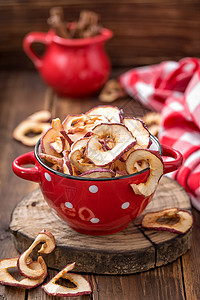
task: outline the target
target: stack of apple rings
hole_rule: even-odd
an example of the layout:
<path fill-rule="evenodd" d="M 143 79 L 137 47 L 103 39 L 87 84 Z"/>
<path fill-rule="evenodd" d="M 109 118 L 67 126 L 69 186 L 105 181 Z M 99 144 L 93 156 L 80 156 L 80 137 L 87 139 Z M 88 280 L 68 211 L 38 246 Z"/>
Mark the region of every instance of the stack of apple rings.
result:
<path fill-rule="evenodd" d="M 40 142 L 41 148 L 40 158 L 53 169 L 68 175 L 77 176 L 87 178 L 113 178 L 132 174 L 148 168 L 150 169 L 150 174 L 146 182 L 131 186 L 136 194 L 142 194 L 146 196 L 152 194 L 164 170 L 162 158 L 149 149 L 151 145 L 151 134 L 142 120 L 132 117 L 124 117 L 122 110 L 117 107 L 109 105 L 105 105 L 92 108 L 91 110 L 83 114 L 77 115 L 68 115 L 63 122 L 58 118 L 52 120 L 51 126 L 43 135 Z"/>

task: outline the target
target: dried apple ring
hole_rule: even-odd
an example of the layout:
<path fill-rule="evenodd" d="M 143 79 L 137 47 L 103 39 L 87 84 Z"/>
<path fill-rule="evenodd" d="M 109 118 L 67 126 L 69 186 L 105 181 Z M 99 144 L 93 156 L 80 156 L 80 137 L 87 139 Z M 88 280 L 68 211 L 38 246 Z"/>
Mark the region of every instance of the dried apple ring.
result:
<path fill-rule="evenodd" d="M 63 129 L 61 122 L 59 118 L 57 118 L 52 120 L 52 125 L 41 138 L 41 148 L 43 153 L 48 154 L 53 156 L 62 157 L 61 152 L 65 150 L 69 150 L 70 149 L 70 145 L 68 140 L 64 137 L 62 133 Z"/>
<path fill-rule="evenodd" d="M 114 172 L 118 172 L 119 175 L 122 171 L 123 176 L 124 175 L 127 175 L 126 169 L 125 162 L 120 160 L 121 159 L 119 159 L 115 161 L 111 164 L 111 168 Z"/>
<path fill-rule="evenodd" d="M 29 146 L 34 146 L 37 142 L 42 136 L 46 131 L 49 127 L 51 125 L 48 123 L 37 122 L 30 120 L 27 119 L 19 124 L 14 130 L 13 133 L 13 137 L 17 140 L 23 143 L 24 145 Z M 30 133 L 33 133 L 37 135 L 31 137 L 27 135 Z"/>
<path fill-rule="evenodd" d="M 85 156 L 85 151 L 89 138 L 83 138 L 79 140 L 78 140 L 72 145 L 70 155 L 69 153 L 69 158 L 70 162 L 74 165 L 75 168 L 81 172 L 85 172 L 91 169 L 95 169 L 95 165 L 88 160 Z"/>
<path fill-rule="evenodd" d="M 36 279 L 24 278 L 19 281 L 14 278 L 8 271 L 8 269 L 14 268 L 18 267 L 17 266 L 18 257 L 14 258 L 0 260 L 0 283 L 4 285 L 20 287 L 24 288 L 29 289 L 36 287 L 42 283 L 46 277 L 47 275 L 47 269 L 45 264 L 44 268 L 44 272 L 42 276 Z M 30 264 L 29 262 L 29 267 L 33 270 L 37 270 L 38 266 L 39 265 L 35 262 L 31 262 Z"/>
<path fill-rule="evenodd" d="M 190 212 L 176 208 L 168 208 L 170 209 L 165 209 L 161 211 L 153 212 L 148 213 L 144 215 L 142 222 L 142 227 L 149 229 L 152 229 L 160 231 L 169 231 L 175 233 L 181 234 L 185 234 L 192 226 L 193 222 L 193 218 Z"/>
<path fill-rule="evenodd" d="M 138 172 L 137 168 L 136 167 L 136 163 L 142 162 L 145 161 L 144 165 L 148 164 L 150 169 L 150 173 L 146 181 L 147 182 L 136 184 L 131 184 L 131 186 L 136 194 L 141 194 L 145 196 L 146 197 L 150 196 L 155 190 L 158 183 L 164 171 L 164 165 L 162 159 L 159 155 L 152 151 L 145 149 L 136 149 L 129 155 L 126 161 L 126 169 L 128 173 L 128 174 L 132 174 Z"/>
<path fill-rule="evenodd" d="M 64 172 L 64 159 L 62 158 L 60 158 L 46 154 L 43 153 L 39 154 L 39 156 L 42 160 L 43 159 L 52 164 L 51 167 L 53 170 L 61 172 Z"/>
<path fill-rule="evenodd" d="M 68 151 L 63 151 L 63 173 L 64 173 L 68 175 L 73 175 L 73 171 L 72 166 L 69 160 L 68 155 L 69 155 Z"/>
<path fill-rule="evenodd" d="M 138 172 L 139 172 L 149 167 L 149 163 L 145 160 L 143 160 L 135 162 L 134 167 L 137 173 Z"/>
<path fill-rule="evenodd" d="M 144 122 L 139 119 L 135 118 L 125 117 L 122 122 L 130 131 L 133 135 L 136 138 L 137 142 L 131 149 L 122 156 L 122 157 L 125 161 L 130 154 L 132 152 L 136 149 L 147 148 L 151 145 L 150 133 L 146 126 L 145 126 Z"/>
<path fill-rule="evenodd" d="M 150 143 L 150 133 L 143 122 L 141 120 L 134 118 L 129 118 L 127 117 L 123 119 L 123 124 L 126 126 L 136 139 L 137 141 L 136 145 L 140 146 L 140 148 L 148 148 L 148 147 Z"/>
<path fill-rule="evenodd" d="M 109 122 L 114 123 L 121 123 L 123 111 L 117 107 L 109 105 L 101 105 L 96 107 L 95 107 L 90 110 L 89 111 L 85 113 L 85 115 L 90 116 L 102 116 L 106 118 Z M 102 123 L 106 123 L 105 121 Z"/>
<path fill-rule="evenodd" d="M 40 110 L 42 111 L 38 111 L 34 113 L 28 117 L 28 120 L 39 122 L 50 122 L 51 118 L 51 113 L 49 111 L 45 110 Z"/>
<path fill-rule="evenodd" d="M 161 114 L 157 112 L 150 112 L 146 114 L 142 119 L 148 128 L 152 135 L 153 135 L 157 137 L 158 137 L 158 134 L 161 121 Z"/>
<path fill-rule="evenodd" d="M 43 253 L 47 254 L 52 252 L 54 250 L 55 246 L 55 240 L 52 234 L 44 230 L 38 234 L 36 238 L 29 248 L 24 252 L 21 254 L 19 258 L 17 263 L 19 271 L 22 275 L 27 277 L 29 278 L 36 279 L 44 275 L 45 271 L 45 263 L 42 257 L 40 256 L 37 261 L 40 265 L 40 269 L 38 269 L 34 270 L 29 267 L 31 266 L 27 264 L 27 260 L 29 259 L 29 256 L 32 251 L 39 243 L 43 242 L 42 246 L 41 246 L 40 250 L 38 250 L 39 253 Z"/>
<path fill-rule="evenodd" d="M 75 115 L 68 115 L 64 121 L 63 121 L 62 125 L 65 131 L 71 140 L 74 142 L 82 138 L 89 132 L 98 124 L 102 123 L 103 122 L 108 122 L 108 119 L 103 116 L 97 115 L 92 115 L 80 114 L 80 115 L 73 116 Z"/>
<path fill-rule="evenodd" d="M 123 125 L 118 123 L 107 123 L 105 124 L 103 123 L 96 126 L 93 130 L 93 135 L 89 138 L 86 149 L 86 157 L 97 166 L 105 166 L 117 160 L 120 156 L 131 148 L 136 144 L 136 140 L 133 136 L 131 132 Z M 106 138 L 106 142 L 109 146 L 110 150 L 105 149 L 104 144 L 102 146 L 102 140 L 103 142 Z"/>
<path fill-rule="evenodd" d="M 41 159 L 44 159 L 49 162 L 53 164 L 54 166 L 54 164 L 59 165 L 62 169 L 63 165 L 63 158 L 61 158 L 47 154 L 43 153 L 40 153 L 39 156 Z"/>
<path fill-rule="evenodd" d="M 70 296 L 79 296 L 85 294 L 90 294 L 92 290 L 90 285 L 88 281 L 82 276 L 77 274 L 67 273 L 67 272 L 72 270 L 74 268 L 75 264 L 76 263 L 73 263 L 68 265 L 55 276 L 46 284 L 42 286 L 42 288 L 48 295 L 57 296 L 61 296 L 65 297 Z M 61 278 L 61 277 L 70 280 L 76 286 L 75 288 L 71 288 L 60 285 L 56 283 L 57 280 Z"/>
<path fill-rule="evenodd" d="M 105 168 L 95 168 L 97 169 L 92 169 L 85 172 L 78 176 L 81 176 L 79 177 L 95 178 L 110 178 L 115 176 L 115 172 L 113 170 Z"/>
<path fill-rule="evenodd" d="M 108 81 L 107 82 L 102 90 L 99 95 L 99 100 L 103 102 L 112 102 L 118 99 L 126 97 L 127 95 L 125 91 L 117 80 L 113 79 L 111 79 Z"/>

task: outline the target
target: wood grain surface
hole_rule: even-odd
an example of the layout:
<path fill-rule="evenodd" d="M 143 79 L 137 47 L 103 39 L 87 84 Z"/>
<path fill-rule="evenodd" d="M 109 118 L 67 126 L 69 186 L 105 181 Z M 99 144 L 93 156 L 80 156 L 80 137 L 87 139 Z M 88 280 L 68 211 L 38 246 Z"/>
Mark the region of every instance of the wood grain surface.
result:
<path fill-rule="evenodd" d="M 81 10 L 92 10 L 99 14 L 103 25 L 113 31 L 114 35 L 112 39 L 106 44 L 106 49 L 110 58 L 113 67 L 132 67 L 142 65 L 158 63 L 164 60 L 177 60 L 184 57 L 191 56 L 195 56 L 199 57 L 200 49 L 199 29 L 200 27 L 200 2 L 197 0 L 186 0 L 182 1 L 176 0 L 160 1 L 162 0 L 126 0 L 118 1 L 110 0 L 106 1 L 102 0 L 95 1 L 89 0 L 70 0 L 66 1 L 62 0 L 55 1 L 51 0 L 46 1 L 34 0 L 24 1 L 11 0 L 0 2 L 0 50 L 1 54 L 0 67 L 23 69 L 21 67 L 34 68 L 33 64 L 22 49 L 23 39 L 26 34 L 32 31 L 39 31 L 46 32 L 50 29 L 47 23 L 50 8 L 54 6 L 61 6 L 64 10 L 64 15 L 66 22 L 77 20 Z M 35 43 L 35 48 L 39 53 L 43 52 L 44 48 Z"/>
<path fill-rule="evenodd" d="M 18 205 L 13 212 L 10 227 L 13 240 L 17 250 L 21 253 L 27 249 L 41 230 L 45 229 L 53 234 L 56 240 L 56 248 L 54 252 L 45 259 L 49 267 L 58 269 L 62 269 L 65 265 L 75 261 L 76 265 L 75 272 L 82 272 L 102 274 L 129 274 L 148 270 L 152 268 L 166 264 L 173 261 L 186 252 L 191 247 L 191 230 L 185 235 L 167 232 L 144 230 L 140 225 L 141 217 L 131 224 L 125 229 L 118 233 L 105 236 L 90 236 L 78 233 L 72 229 L 53 212 L 44 199 L 40 189 L 38 189 L 27 195 Z M 160 210 L 171 207 L 177 207 L 181 209 L 191 209 L 188 194 L 174 181 L 166 177 L 163 177 L 151 202 L 142 215 L 147 212 Z"/>
<path fill-rule="evenodd" d="M 0 259 L 11 257 L 15 257 L 19 254 L 15 247 L 10 235 L 9 228 L 11 213 L 24 196 L 38 189 L 38 184 L 23 180 L 14 175 L 11 166 L 13 161 L 16 157 L 34 149 L 31 147 L 27 147 L 12 139 L 12 133 L 15 127 L 28 116 L 37 111 L 43 109 L 48 109 L 54 117 L 59 117 L 62 119 L 69 113 L 77 113 L 84 112 L 101 103 L 96 96 L 89 99 L 73 101 L 72 99 L 62 99 L 53 95 L 46 87 L 36 72 L 18 71 L 9 72 L 1 71 L 0 78 L 0 157 Z M 61 297 L 60 300 L 108 300 L 112 299 L 117 300 L 167 300 L 171 299 L 182 300 L 200 300 L 200 257 L 199 253 L 200 245 L 199 231 L 200 227 L 200 213 L 192 207 L 192 211 L 194 218 L 194 224 L 192 232 L 192 242 L 190 250 L 180 257 L 171 263 L 143 272 L 136 273 L 129 275 L 93 275 L 89 273 L 84 274 L 92 285 L 92 294 L 80 297 Z M 32 290 L 28 290 L 0 285 L 0 299 L 13 300 L 34 300 L 38 299 L 50 300 L 54 299 L 58 300 L 58 297 L 53 297 L 46 295 L 40 286 Z M 119 107 L 124 107 L 126 112 L 136 116 L 143 116 L 147 110 L 137 102 L 132 99 L 124 99 L 112 103 Z M 52 278 L 58 271 L 48 267 L 48 275 L 46 282 Z M 113 77 L 117 76 L 122 70 L 116 70 L 112 74 Z M 8 1 L 3 4 L 6 6 L 12 2 Z M 13 12 L 15 8 L 10 4 Z"/>

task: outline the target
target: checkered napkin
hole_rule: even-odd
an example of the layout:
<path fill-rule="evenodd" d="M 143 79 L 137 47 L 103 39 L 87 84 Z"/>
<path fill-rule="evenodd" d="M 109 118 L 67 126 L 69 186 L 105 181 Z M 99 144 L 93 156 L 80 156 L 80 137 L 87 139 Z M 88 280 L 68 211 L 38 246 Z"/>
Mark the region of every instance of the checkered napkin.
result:
<path fill-rule="evenodd" d="M 119 77 L 119 81 L 129 95 L 137 99 L 145 106 L 151 110 L 161 112 L 162 119 L 161 126 L 159 133 L 159 139 L 161 143 L 172 147 L 178 150 L 183 154 L 184 162 L 182 166 L 176 171 L 169 174 L 169 176 L 177 180 L 186 190 L 190 196 L 191 202 L 196 209 L 200 210 L 200 60 L 196 58 L 184 58 L 178 62 L 172 61 L 167 61 L 158 65 L 136 68 L 129 71 L 123 74 Z"/>

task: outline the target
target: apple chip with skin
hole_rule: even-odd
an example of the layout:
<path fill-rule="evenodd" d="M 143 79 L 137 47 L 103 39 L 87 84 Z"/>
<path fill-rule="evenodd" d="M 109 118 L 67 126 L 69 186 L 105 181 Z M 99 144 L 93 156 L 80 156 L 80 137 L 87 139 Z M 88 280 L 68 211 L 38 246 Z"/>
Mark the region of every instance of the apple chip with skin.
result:
<path fill-rule="evenodd" d="M 141 226 L 147 229 L 151 229 L 161 231 L 169 231 L 175 233 L 181 234 L 185 234 L 192 227 L 193 223 L 193 218 L 190 212 L 176 208 L 168 208 L 170 209 L 165 209 L 161 211 L 154 212 L 150 212 L 144 215 Z"/>
<path fill-rule="evenodd" d="M 47 269 L 45 264 L 44 266 L 44 272 L 42 276 L 36 279 L 24 278 L 18 281 L 7 271 L 10 269 L 18 268 L 17 267 L 18 257 L 13 258 L 0 260 L 0 283 L 4 285 L 19 287 L 29 289 L 39 286 L 43 282 L 47 275 Z M 36 262 L 29 262 L 29 268 L 35 271 L 36 270 L 38 269 L 38 263 Z"/>
<path fill-rule="evenodd" d="M 81 176 L 79 177 L 94 178 L 110 178 L 115 176 L 115 172 L 110 169 L 104 168 L 95 168 L 97 169 L 92 169 L 85 172 L 78 176 Z"/>
<path fill-rule="evenodd" d="M 130 118 L 126 117 L 123 119 L 123 123 L 129 130 L 137 140 L 137 142 L 135 146 L 134 147 L 138 146 L 141 148 L 148 148 L 151 142 L 150 137 L 150 133 L 143 122 L 140 120 L 136 118 Z"/>
<path fill-rule="evenodd" d="M 43 159 L 48 162 L 52 164 L 51 168 L 55 170 L 57 170 L 61 172 L 64 172 L 64 158 L 59 157 L 50 155 L 49 154 L 41 153 L 40 152 L 39 156 L 42 160 Z"/>
<path fill-rule="evenodd" d="M 68 151 L 63 151 L 63 173 L 70 175 L 73 175 L 73 169 L 70 161 L 69 160 L 68 155 L 69 157 L 69 155 Z"/>
<path fill-rule="evenodd" d="M 132 134 L 124 125 L 117 123 L 110 123 L 106 124 L 100 124 L 95 127 L 92 131 L 93 135 L 89 138 L 86 149 L 86 157 L 97 166 L 105 166 L 113 162 L 118 159 L 121 155 L 130 149 L 136 143 L 136 139 L 134 138 Z"/>
<path fill-rule="evenodd" d="M 39 233 L 34 241 L 26 251 L 22 253 L 18 259 L 17 264 L 20 274 L 29 278 L 35 279 L 39 278 L 44 275 L 46 267 L 46 265 L 42 257 L 40 256 L 38 257 L 37 264 L 39 267 L 36 269 L 31 269 L 29 264 L 27 262 L 30 258 L 30 256 L 29 256 L 32 251 L 39 243 L 43 242 L 42 246 L 38 252 L 41 253 L 48 254 L 52 252 L 54 250 L 55 246 L 55 240 L 52 234 L 44 230 L 43 231 Z"/>
<path fill-rule="evenodd" d="M 131 186 L 136 194 L 143 195 L 146 197 L 150 196 L 155 190 L 158 183 L 160 179 L 164 172 L 164 164 L 160 155 L 153 151 L 151 151 L 147 149 L 136 149 L 129 155 L 126 161 L 126 169 L 129 175 L 138 172 L 138 168 L 136 164 L 136 163 L 139 165 L 143 164 L 146 169 L 147 164 L 148 165 L 150 170 L 150 173 L 146 181 L 147 182 L 136 184 L 131 184 Z"/>
<path fill-rule="evenodd" d="M 81 172 L 85 172 L 91 169 L 94 169 L 95 167 L 96 166 L 85 157 L 85 152 L 86 148 L 89 138 L 86 137 L 76 141 L 71 147 L 71 151 L 69 155 L 69 160 L 77 170 Z"/>
<path fill-rule="evenodd" d="M 111 164 L 111 169 L 119 174 L 122 172 L 123 175 L 120 176 L 127 175 L 125 162 L 119 159 L 118 159 Z"/>
<path fill-rule="evenodd" d="M 74 268 L 75 264 L 76 263 L 73 263 L 68 265 L 55 276 L 46 284 L 42 286 L 42 288 L 48 295 L 57 296 L 61 296 L 65 297 L 70 296 L 78 296 L 91 293 L 91 287 L 89 283 L 83 276 L 77 274 L 67 273 L 70 271 Z M 70 288 L 57 284 L 56 281 L 61 278 L 67 279 L 69 280 L 73 283 L 74 283 L 76 287 L 74 288 Z"/>
<path fill-rule="evenodd" d="M 70 148 L 70 145 L 67 139 L 63 136 L 62 132 L 63 130 L 60 119 L 58 118 L 52 120 L 52 125 L 41 138 L 41 149 L 43 153 L 58 157 L 62 157 L 62 151 L 71 149 Z"/>
<path fill-rule="evenodd" d="M 68 115 L 62 124 L 64 130 L 73 143 L 74 142 L 82 138 L 92 130 L 96 125 L 101 123 L 104 122 L 110 122 L 104 116 L 98 115 L 91 115 L 81 114 L 79 115 Z"/>
<path fill-rule="evenodd" d="M 149 147 L 151 144 L 150 133 L 146 127 L 143 121 L 140 120 L 136 118 L 125 117 L 122 122 L 130 131 L 136 139 L 137 141 L 135 145 L 127 152 L 122 156 L 124 160 L 126 160 L 130 153 L 134 151 L 136 149 L 140 149 L 140 148 L 144 149 L 149 148 Z"/>
<path fill-rule="evenodd" d="M 103 106 L 102 104 L 102 106 L 98 106 L 93 108 L 87 112 L 85 114 L 88 116 L 101 116 L 105 117 L 108 121 L 108 122 L 115 123 L 121 123 L 123 113 L 124 112 L 117 107 L 108 105 Z M 105 123 L 104 121 L 103 123 Z"/>

